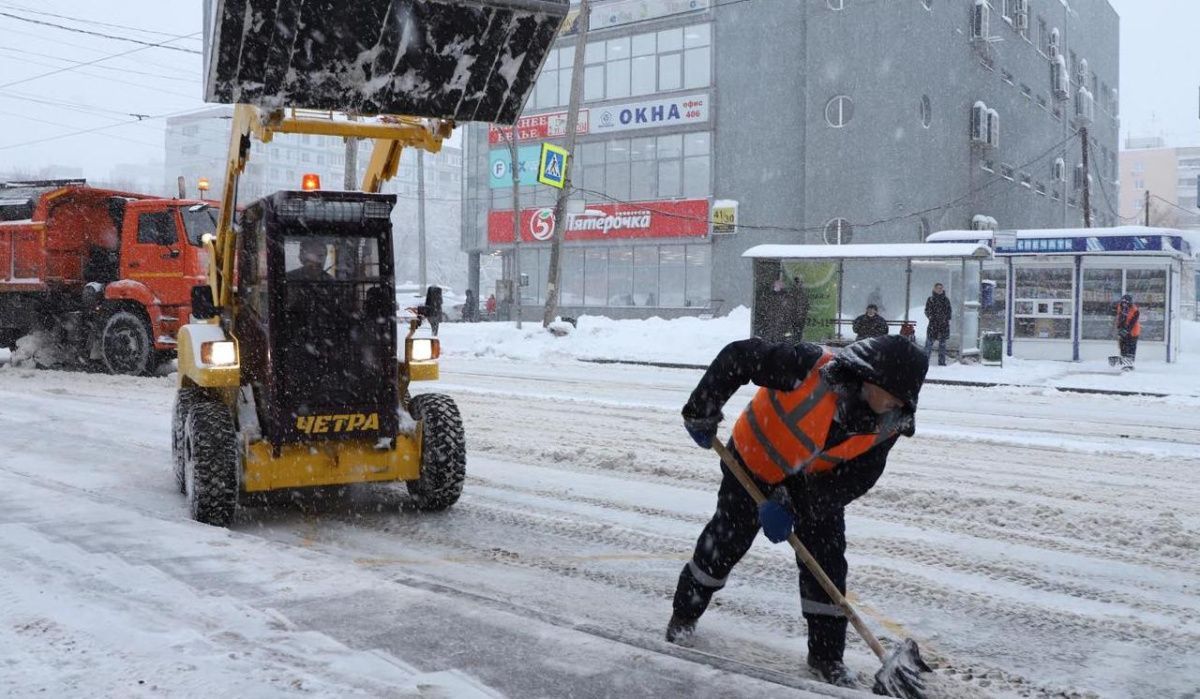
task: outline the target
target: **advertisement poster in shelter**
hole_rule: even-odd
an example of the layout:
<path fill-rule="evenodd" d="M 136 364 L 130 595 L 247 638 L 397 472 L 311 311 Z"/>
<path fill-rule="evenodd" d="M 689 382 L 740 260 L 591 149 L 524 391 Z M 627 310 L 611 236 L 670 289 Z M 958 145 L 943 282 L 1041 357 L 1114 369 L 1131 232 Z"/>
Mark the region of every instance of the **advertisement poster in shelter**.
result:
<path fill-rule="evenodd" d="M 820 342 L 836 336 L 836 321 L 838 310 L 839 269 L 836 262 L 818 261 L 786 261 L 783 266 L 785 275 L 799 284 L 807 300 L 807 317 L 803 333 L 803 341 Z"/>

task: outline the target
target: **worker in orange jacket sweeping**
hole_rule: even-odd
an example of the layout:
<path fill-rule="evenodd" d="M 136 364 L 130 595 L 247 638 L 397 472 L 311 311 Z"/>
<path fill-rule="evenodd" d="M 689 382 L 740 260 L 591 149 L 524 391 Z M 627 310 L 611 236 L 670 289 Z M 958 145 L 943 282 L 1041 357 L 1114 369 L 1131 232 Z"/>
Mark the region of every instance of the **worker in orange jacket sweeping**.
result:
<path fill-rule="evenodd" d="M 793 530 L 843 594 L 846 586 L 844 506 L 867 492 L 882 474 L 888 453 L 900 435 L 912 436 L 918 395 L 929 365 L 924 353 L 905 337 L 887 336 L 857 341 L 834 355 L 813 344 L 770 343 L 756 338 L 730 344 L 719 353 L 682 410 L 686 429 L 700 447 L 711 448 L 725 403 L 742 385 L 752 382 L 761 388 L 735 423 L 729 447 L 769 498 L 759 507 L 723 464 L 716 512 L 701 534 L 692 557 L 680 574 L 666 636 L 673 643 L 687 642 L 715 592 L 723 587 L 734 566 L 747 552 L 760 528 L 773 543 L 783 542 Z M 801 608 L 808 625 L 808 665 L 822 679 L 838 686 L 858 686 L 855 678 L 842 662 L 848 621 L 807 568 L 799 564 Z"/>
<path fill-rule="evenodd" d="M 1138 341 L 1141 332 L 1140 317 L 1140 311 L 1131 294 L 1126 294 L 1121 297 L 1116 309 L 1116 326 L 1118 335 L 1120 362 L 1123 371 L 1131 371 L 1135 360 Z"/>

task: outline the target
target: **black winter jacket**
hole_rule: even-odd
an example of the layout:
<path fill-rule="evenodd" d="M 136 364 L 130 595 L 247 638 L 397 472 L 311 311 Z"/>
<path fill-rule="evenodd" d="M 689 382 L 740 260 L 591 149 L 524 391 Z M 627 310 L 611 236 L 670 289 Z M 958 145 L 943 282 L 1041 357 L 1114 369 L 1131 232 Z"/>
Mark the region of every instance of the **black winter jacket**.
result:
<path fill-rule="evenodd" d="M 929 321 L 927 334 L 935 339 L 945 339 L 949 337 L 950 322 L 952 315 L 952 309 L 948 296 L 944 293 L 939 294 L 935 293 L 928 297 L 925 307 L 925 314 Z"/>
<path fill-rule="evenodd" d="M 776 390 L 795 390 L 815 367 L 823 349 L 812 343 L 772 343 L 756 338 L 728 344 L 713 361 L 682 410 L 685 419 L 711 419 L 720 416 L 723 406 L 736 391 L 748 383 Z M 819 516 L 845 506 L 870 490 L 883 472 L 887 456 L 897 438 L 891 438 L 862 455 L 839 465 L 830 471 L 813 475 L 794 475 L 783 482 L 800 516 Z M 858 397 L 857 391 L 852 391 L 840 414 L 850 417 L 845 422 L 873 429 L 874 415 Z M 835 446 L 853 434 L 836 420 L 823 447 Z"/>
<path fill-rule="evenodd" d="M 872 337 L 884 336 L 888 334 L 888 325 L 886 319 L 879 315 L 871 316 L 866 314 L 862 314 L 855 319 L 852 325 L 852 329 L 856 336 L 856 340 L 860 340 Z"/>

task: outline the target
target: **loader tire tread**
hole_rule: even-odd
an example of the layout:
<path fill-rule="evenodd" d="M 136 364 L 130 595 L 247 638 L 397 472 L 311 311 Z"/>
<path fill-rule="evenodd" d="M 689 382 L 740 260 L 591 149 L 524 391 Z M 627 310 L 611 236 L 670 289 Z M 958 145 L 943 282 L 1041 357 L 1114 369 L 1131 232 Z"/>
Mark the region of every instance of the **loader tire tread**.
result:
<path fill-rule="evenodd" d="M 236 429 L 231 412 L 227 406 L 214 397 L 204 395 L 192 405 L 185 423 L 185 484 L 191 516 L 194 520 L 215 526 L 225 527 L 231 523 L 237 504 L 239 488 L 238 473 L 240 463 Z"/>
<path fill-rule="evenodd" d="M 456 503 L 462 492 L 466 474 L 466 458 L 465 435 L 460 413 L 453 399 L 443 394 L 421 394 L 412 396 L 410 410 L 413 418 L 422 423 L 421 467 L 419 480 L 407 482 L 409 492 L 419 509 L 429 511 L 444 510 Z"/>
<path fill-rule="evenodd" d="M 172 425 L 172 456 L 175 480 L 180 494 L 186 494 L 185 468 L 185 438 L 186 422 L 192 407 L 196 402 L 203 399 L 203 390 L 195 387 L 182 387 L 177 390 L 173 408 Z"/>

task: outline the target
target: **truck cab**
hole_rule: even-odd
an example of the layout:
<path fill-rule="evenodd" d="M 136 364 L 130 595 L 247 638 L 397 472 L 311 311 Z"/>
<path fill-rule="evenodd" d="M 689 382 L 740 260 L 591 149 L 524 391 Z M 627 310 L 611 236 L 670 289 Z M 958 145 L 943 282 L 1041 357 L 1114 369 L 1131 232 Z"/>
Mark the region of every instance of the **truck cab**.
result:
<path fill-rule="evenodd" d="M 50 334 L 76 363 L 98 363 L 112 373 L 144 374 L 175 353 L 177 329 L 189 320 L 191 287 L 207 281 L 207 254 L 201 244 L 202 235 L 216 231 L 216 211 L 207 202 L 165 198 L 91 187 L 81 182 L 42 182 L 0 186 L 0 308 L 0 345 L 15 347 L 17 339 L 36 331 Z"/>

